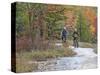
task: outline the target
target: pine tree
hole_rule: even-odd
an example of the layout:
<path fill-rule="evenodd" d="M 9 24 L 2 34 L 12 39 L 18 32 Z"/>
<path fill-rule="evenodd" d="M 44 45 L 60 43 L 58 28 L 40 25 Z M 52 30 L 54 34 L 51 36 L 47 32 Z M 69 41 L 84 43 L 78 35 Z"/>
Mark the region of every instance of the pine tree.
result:
<path fill-rule="evenodd" d="M 89 29 L 89 25 L 84 16 L 83 17 L 83 13 L 82 12 L 84 11 L 80 11 L 78 17 L 77 24 L 77 28 L 79 33 L 80 41 L 86 42 L 90 42 L 91 38 L 90 30 Z"/>

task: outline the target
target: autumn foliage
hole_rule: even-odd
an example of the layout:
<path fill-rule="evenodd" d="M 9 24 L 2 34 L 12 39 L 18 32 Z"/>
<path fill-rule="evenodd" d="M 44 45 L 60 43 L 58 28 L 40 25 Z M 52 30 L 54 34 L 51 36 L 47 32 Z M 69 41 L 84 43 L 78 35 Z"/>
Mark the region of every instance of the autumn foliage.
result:
<path fill-rule="evenodd" d="M 72 33 L 74 28 L 77 28 L 80 34 L 80 41 L 87 42 L 93 42 L 97 40 L 96 38 L 97 32 L 97 8 L 95 7 L 91 7 L 73 6 L 60 5 L 44 4 L 36 4 L 26 3 L 20 4 L 22 3 L 17 3 L 16 9 L 16 44 L 17 50 L 33 50 L 31 49 L 38 50 L 46 50 L 46 49 L 51 47 L 50 45 L 51 41 L 57 40 L 61 40 L 61 31 L 64 26 L 66 26 L 69 32 L 69 37 L 72 37 L 71 34 Z M 67 38 L 71 40 L 73 39 L 69 38 Z"/>

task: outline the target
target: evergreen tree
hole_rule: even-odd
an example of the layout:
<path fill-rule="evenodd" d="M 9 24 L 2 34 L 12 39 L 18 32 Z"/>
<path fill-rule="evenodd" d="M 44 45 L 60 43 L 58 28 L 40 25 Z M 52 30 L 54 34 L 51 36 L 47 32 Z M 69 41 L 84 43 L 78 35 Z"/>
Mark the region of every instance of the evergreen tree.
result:
<path fill-rule="evenodd" d="M 82 11 L 80 11 L 78 17 L 77 24 L 77 28 L 79 33 L 80 41 L 86 42 L 90 42 L 91 38 L 90 40 L 91 36 L 88 23 L 85 18 Z"/>

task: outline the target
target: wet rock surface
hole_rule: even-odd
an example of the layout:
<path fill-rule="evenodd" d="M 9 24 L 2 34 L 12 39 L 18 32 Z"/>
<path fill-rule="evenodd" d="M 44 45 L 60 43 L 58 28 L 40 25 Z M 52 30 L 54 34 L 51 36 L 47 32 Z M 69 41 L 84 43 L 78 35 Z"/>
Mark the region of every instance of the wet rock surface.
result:
<path fill-rule="evenodd" d="M 36 71 L 53 71 L 66 70 L 70 70 L 85 69 L 92 69 L 97 68 L 97 54 L 95 53 L 94 52 L 92 48 L 77 48 L 69 47 L 73 49 L 72 50 L 76 52 L 78 54 L 73 57 L 63 57 L 55 59 L 50 59 L 46 61 L 42 61 L 38 62 L 38 70 Z M 61 47 L 61 44 L 60 45 Z"/>

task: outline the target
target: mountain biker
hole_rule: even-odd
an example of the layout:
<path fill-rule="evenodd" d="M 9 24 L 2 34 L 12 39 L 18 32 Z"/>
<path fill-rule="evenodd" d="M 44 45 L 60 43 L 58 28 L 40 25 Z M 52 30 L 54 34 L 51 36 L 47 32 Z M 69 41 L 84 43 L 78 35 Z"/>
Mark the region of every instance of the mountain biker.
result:
<path fill-rule="evenodd" d="M 73 45 L 76 49 L 77 48 L 79 47 L 78 40 L 79 35 L 76 28 L 75 30 L 74 28 L 74 31 L 72 35 L 73 39 Z"/>
<path fill-rule="evenodd" d="M 62 41 L 65 42 L 66 42 L 67 32 L 67 31 L 66 27 L 64 27 L 61 33 Z"/>

